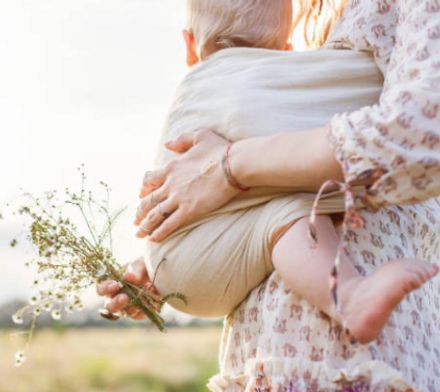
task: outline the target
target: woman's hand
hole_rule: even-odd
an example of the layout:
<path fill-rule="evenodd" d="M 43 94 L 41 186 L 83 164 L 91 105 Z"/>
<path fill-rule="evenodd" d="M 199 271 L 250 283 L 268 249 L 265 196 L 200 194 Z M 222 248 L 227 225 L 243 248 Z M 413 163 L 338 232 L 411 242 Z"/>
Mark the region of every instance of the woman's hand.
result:
<path fill-rule="evenodd" d="M 151 241 L 160 242 L 182 226 L 196 219 L 221 207 L 237 195 L 240 191 L 229 185 L 222 168 L 221 160 L 229 142 L 211 130 L 203 130 L 184 135 L 175 140 L 167 143 L 166 148 L 182 155 L 164 167 L 154 172 L 148 172 L 144 179 L 140 195 L 141 200 L 135 222 L 139 227 L 137 235 L 140 239 L 149 236 Z"/>
<path fill-rule="evenodd" d="M 135 307 L 131 307 L 125 308 L 129 302 L 129 296 L 123 293 L 120 293 L 121 287 L 120 283 L 112 280 L 108 280 L 97 285 L 97 291 L 99 295 L 110 298 L 110 301 L 107 303 L 106 308 L 110 313 L 114 314 L 123 311 L 131 318 L 134 320 L 142 320 L 146 318 L 145 314 Z M 142 288 L 146 288 L 156 294 L 159 294 L 150 281 L 143 257 L 131 263 L 126 265 L 126 272 L 122 278 L 127 282 Z"/>

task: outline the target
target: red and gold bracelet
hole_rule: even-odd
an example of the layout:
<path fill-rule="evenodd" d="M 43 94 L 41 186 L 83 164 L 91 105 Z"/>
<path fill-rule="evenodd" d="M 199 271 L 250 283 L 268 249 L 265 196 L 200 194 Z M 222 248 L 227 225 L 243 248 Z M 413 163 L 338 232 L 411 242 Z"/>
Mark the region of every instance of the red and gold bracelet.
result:
<path fill-rule="evenodd" d="M 241 191 L 242 192 L 246 192 L 250 190 L 252 188 L 248 187 L 242 186 L 235 178 L 232 173 L 231 167 L 230 164 L 230 151 L 232 147 L 232 144 L 229 144 L 227 147 L 225 152 L 222 158 L 222 166 L 224 174 L 228 183 L 233 187 Z"/>

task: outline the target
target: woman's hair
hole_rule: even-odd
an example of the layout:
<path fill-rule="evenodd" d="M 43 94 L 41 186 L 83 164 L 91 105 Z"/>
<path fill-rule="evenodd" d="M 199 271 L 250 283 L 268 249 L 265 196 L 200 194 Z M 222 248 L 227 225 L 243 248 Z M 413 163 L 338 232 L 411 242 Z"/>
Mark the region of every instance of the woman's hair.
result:
<path fill-rule="evenodd" d="M 273 49 L 285 49 L 286 43 L 290 41 L 293 25 L 293 19 L 292 0 L 188 0 L 188 28 L 193 32 L 198 50 L 202 59 L 218 50 L 231 47 L 253 47 Z"/>
<path fill-rule="evenodd" d="M 304 38 L 308 47 L 319 47 L 323 45 L 327 39 L 336 21 L 338 21 L 342 14 L 347 0 L 295 0 L 299 5 L 299 10 L 294 9 L 295 15 L 294 28 L 301 24 L 304 26 Z"/>

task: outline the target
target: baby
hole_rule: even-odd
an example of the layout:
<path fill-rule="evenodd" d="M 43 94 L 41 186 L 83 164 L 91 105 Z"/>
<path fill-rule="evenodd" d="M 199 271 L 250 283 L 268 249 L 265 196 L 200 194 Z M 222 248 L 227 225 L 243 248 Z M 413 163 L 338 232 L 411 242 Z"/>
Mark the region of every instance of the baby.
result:
<path fill-rule="evenodd" d="M 334 192 L 325 194 L 317 208 L 317 246 L 312 246 L 308 235 L 309 221 L 315 194 L 299 193 L 294 189 L 257 188 L 244 193 L 226 206 L 204 218 L 181 229 L 161 244 L 148 244 L 147 266 L 151 276 L 156 276 L 155 283 L 160 293 L 180 292 L 188 298 L 188 306 L 176 301 L 171 304 L 182 311 L 200 316 L 220 316 L 230 312 L 275 269 L 290 290 L 306 299 L 339 323 L 344 323 L 359 342 L 365 343 L 377 338 L 392 312 L 408 293 L 420 287 L 438 273 L 438 268 L 430 263 L 413 259 L 399 259 L 388 262 L 368 276 L 361 275 L 345 254 L 341 256 L 338 280 L 339 312 L 329 289 L 329 280 L 340 240 L 335 227 L 336 218 L 345 211 L 343 195 Z M 184 32 L 188 64 L 192 69 L 181 85 L 166 124 L 163 139 L 175 138 L 184 132 L 209 127 L 233 142 L 244 138 L 323 126 L 337 113 L 375 104 L 379 100 L 383 79 L 370 55 L 353 51 L 323 50 L 300 53 L 291 53 L 292 0 L 188 0 L 189 27 Z M 144 207 L 166 204 L 158 189 L 144 201 Z M 162 166 L 175 157 L 162 149 L 157 163 Z M 209 175 L 210 166 L 218 163 L 208 162 L 201 175 Z M 225 173 L 230 173 L 229 161 L 224 159 Z"/>

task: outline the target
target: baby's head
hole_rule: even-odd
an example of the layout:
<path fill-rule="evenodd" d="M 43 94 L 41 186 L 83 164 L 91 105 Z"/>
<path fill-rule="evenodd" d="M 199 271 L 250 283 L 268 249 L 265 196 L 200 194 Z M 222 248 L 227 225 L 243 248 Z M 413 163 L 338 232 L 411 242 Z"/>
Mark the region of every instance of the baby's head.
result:
<path fill-rule="evenodd" d="M 291 48 L 289 41 L 291 36 L 293 20 L 292 9 L 292 0 L 188 0 L 188 28 L 183 32 L 187 48 L 187 62 L 190 66 L 220 50 L 233 47 L 243 47 L 262 48 L 278 50 L 287 50 Z"/>

